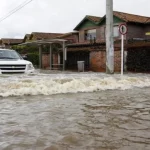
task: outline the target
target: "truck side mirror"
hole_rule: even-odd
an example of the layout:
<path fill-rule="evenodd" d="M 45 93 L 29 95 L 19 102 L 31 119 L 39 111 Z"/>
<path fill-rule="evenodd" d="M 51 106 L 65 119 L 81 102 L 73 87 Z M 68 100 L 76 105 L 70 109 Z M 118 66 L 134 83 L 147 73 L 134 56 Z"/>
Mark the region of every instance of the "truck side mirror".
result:
<path fill-rule="evenodd" d="M 26 60 L 27 60 L 27 55 L 22 56 L 23 59 Z"/>

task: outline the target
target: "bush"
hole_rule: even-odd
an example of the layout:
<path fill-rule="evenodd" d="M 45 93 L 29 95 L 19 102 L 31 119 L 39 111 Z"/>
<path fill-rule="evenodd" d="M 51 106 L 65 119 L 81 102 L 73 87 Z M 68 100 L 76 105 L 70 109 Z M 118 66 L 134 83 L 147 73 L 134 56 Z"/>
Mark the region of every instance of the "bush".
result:
<path fill-rule="evenodd" d="M 28 53 L 27 56 L 27 60 L 31 61 L 33 64 L 33 65 L 38 67 L 39 65 L 39 54 L 37 53 Z"/>
<path fill-rule="evenodd" d="M 37 53 L 38 51 L 38 47 L 36 46 L 23 45 L 23 46 L 18 45 L 14 45 L 13 47 L 12 45 L 12 49 L 16 50 L 18 53 L 22 54 L 33 53 Z"/>

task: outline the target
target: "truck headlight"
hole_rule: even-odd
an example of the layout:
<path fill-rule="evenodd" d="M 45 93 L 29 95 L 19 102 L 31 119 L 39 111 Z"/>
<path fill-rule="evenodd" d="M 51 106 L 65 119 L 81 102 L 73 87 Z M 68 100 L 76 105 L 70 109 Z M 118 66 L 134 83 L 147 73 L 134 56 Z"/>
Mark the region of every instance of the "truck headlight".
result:
<path fill-rule="evenodd" d="M 27 65 L 27 70 L 31 70 L 34 69 L 33 65 L 31 63 Z"/>

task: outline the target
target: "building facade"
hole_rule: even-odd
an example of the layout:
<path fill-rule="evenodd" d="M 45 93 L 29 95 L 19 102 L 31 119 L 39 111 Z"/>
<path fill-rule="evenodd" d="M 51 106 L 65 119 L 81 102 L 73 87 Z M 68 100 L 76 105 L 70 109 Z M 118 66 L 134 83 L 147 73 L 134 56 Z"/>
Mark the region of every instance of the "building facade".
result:
<path fill-rule="evenodd" d="M 106 16 L 103 17 L 87 16 L 73 29 L 79 32 L 79 42 L 67 45 L 67 51 L 68 55 L 67 60 L 68 65 L 70 65 L 70 68 L 74 66 L 77 66 L 77 61 L 81 61 L 79 60 L 85 61 L 85 66 L 88 70 L 97 71 L 105 71 L 106 69 L 106 44 L 105 40 L 106 28 Z M 119 32 L 119 27 L 121 24 L 125 24 L 127 26 L 128 30 L 127 34 L 124 36 L 125 46 L 125 51 L 124 55 L 125 61 L 125 69 L 126 67 L 127 55 L 127 53 L 131 53 L 127 50 L 131 49 L 133 43 L 135 44 L 133 45 L 138 45 L 140 41 L 144 41 L 149 39 L 149 38 L 145 33 L 149 31 L 150 31 L 150 17 L 146 17 L 125 13 L 113 11 L 113 18 L 114 22 L 113 26 L 114 42 L 114 66 L 115 72 L 116 72 L 120 71 L 121 67 L 121 35 Z M 130 42 L 135 41 L 132 43 Z M 140 46 L 139 44 L 138 49 Z M 71 65 L 72 62 L 72 66 Z"/>

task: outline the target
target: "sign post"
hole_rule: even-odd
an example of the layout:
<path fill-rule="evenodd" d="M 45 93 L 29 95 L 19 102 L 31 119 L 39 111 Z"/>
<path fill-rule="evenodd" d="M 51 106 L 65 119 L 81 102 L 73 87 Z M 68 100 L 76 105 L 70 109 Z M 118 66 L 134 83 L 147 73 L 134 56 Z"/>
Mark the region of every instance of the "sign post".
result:
<path fill-rule="evenodd" d="M 121 35 L 121 74 L 123 77 L 124 63 L 124 34 L 125 36 L 127 32 L 127 28 L 126 24 L 121 24 L 119 27 L 119 31 Z"/>

